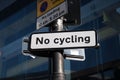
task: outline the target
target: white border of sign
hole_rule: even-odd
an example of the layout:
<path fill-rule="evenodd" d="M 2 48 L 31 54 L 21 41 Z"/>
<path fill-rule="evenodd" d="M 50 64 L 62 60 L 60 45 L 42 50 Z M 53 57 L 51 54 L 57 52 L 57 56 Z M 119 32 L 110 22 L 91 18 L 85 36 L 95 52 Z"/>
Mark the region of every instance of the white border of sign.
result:
<path fill-rule="evenodd" d="M 53 49 L 66 49 L 79 48 L 94 47 L 97 45 L 96 32 L 92 30 L 90 31 L 78 31 L 64 32 L 60 32 L 46 33 L 35 33 L 31 34 L 30 39 L 29 46 L 29 50 L 38 50 Z M 66 42 L 61 45 L 59 44 L 61 43 L 57 44 L 56 45 L 53 41 L 56 39 L 54 38 L 58 38 L 58 39 L 62 38 L 60 39 L 67 38 L 70 40 L 69 38 L 75 38 L 79 37 L 83 38 L 81 37 L 85 38 L 87 36 L 91 37 L 90 38 L 90 43 L 89 44 L 84 42 L 79 43 L 77 42 L 69 42 L 69 44 L 67 43 Z M 37 40 L 36 42 L 36 38 L 42 39 L 43 37 L 43 41 L 46 40 L 47 42 L 46 41 L 47 44 L 44 44 L 44 43 L 41 45 L 36 44 Z M 50 42 L 48 43 L 48 39 Z"/>

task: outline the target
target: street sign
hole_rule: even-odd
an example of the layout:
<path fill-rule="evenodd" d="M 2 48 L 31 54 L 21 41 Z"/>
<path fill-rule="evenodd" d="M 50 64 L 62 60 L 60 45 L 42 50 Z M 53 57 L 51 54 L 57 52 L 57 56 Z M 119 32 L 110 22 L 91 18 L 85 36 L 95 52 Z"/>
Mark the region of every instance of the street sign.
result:
<path fill-rule="evenodd" d="M 96 46 L 97 43 L 96 38 L 96 32 L 94 31 L 75 31 L 73 32 L 61 32 L 45 33 L 34 33 L 30 36 L 29 49 L 32 50 L 37 50 L 52 49 L 57 49 L 72 48 L 77 48 L 88 47 L 92 47 Z"/>
<path fill-rule="evenodd" d="M 47 12 L 59 5 L 65 1 L 66 0 L 37 0 L 37 17 L 39 17 L 43 15 Z"/>
<path fill-rule="evenodd" d="M 66 14 L 67 12 L 67 8 L 66 1 L 64 0 L 37 0 L 37 29 L 38 29 L 46 25 L 60 17 Z"/>

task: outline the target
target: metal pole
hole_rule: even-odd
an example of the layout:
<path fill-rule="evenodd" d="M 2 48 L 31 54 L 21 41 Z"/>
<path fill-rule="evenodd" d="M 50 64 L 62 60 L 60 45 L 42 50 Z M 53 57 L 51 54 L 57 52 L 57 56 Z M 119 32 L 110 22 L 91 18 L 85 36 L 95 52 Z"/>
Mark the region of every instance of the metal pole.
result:
<path fill-rule="evenodd" d="M 52 68 L 52 80 L 65 80 L 64 67 L 64 59 L 63 54 L 61 50 L 56 50 L 58 51 L 54 51 L 51 53 L 52 57 L 52 66 L 51 64 Z M 61 17 L 61 18 L 56 20 L 51 26 L 51 31 L 62 31 L 63 29 L 63 17 Z"/>
<path fill-rule="evenodd" d="M 53 53 L 53 79 L 51 80 L 65 80 L 64 71 L 64 61 L 62 60 L 64 60 L 63 57 L 62 53 L 61 52 L 57 52 L 57 51 Z"/>

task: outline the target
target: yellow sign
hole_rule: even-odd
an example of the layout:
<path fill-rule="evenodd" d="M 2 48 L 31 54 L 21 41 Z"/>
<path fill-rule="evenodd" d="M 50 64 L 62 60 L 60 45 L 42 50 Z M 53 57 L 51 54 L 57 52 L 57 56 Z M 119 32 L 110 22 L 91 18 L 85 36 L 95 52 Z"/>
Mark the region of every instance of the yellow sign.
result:
<path fill-rule="evenodd" d="M 49 11 L 57 6 L 65 1 L 66 0 L 37 0 L 37 17 L 39 17 Z"/>

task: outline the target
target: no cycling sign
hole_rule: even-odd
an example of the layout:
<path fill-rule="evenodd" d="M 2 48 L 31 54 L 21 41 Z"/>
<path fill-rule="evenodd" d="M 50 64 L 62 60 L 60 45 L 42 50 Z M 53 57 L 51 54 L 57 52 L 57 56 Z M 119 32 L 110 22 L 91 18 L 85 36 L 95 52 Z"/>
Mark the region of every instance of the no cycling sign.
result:
<path fill-rule="evenodd" d="M 30 44 L 29 49 L 32 50 L 36 50 L 51 49 L 59 49 L 74 48 L 81 48 L 88 47 L 92 47 L 96 46 L 97 43 L 96 38 L 96 32 L 94 31 L 76 31 L 72 32 L 57 32 L 53 33 L 55 32 L 51 33 L 33 33 L 30 37 L 30 41 L 29 46 Z"/>

